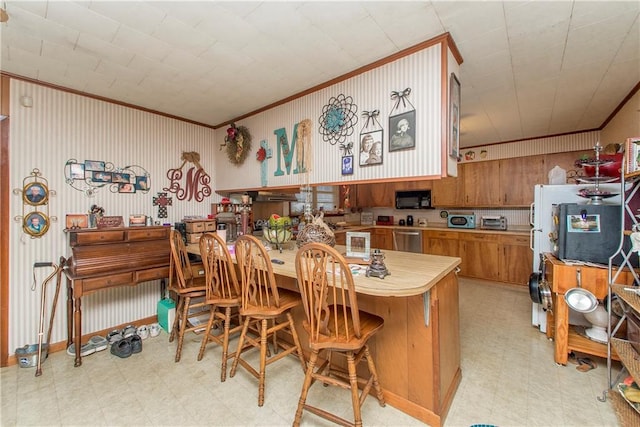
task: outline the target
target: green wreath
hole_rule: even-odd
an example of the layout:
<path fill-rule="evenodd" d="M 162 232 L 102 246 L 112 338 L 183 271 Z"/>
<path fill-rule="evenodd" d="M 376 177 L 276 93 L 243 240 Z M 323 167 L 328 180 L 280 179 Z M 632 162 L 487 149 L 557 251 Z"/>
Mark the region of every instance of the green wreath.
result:
<path fill-rule="evenodd" d="M 252 137 L 247 127 L 243 126 L 236 126 L 232 123 L 227 130 L 227 135 L 225 138 L 226 151 L 230 162 L 234 164 L 239 165 L 243 163 L 247 157 L 251 149 Z"/>

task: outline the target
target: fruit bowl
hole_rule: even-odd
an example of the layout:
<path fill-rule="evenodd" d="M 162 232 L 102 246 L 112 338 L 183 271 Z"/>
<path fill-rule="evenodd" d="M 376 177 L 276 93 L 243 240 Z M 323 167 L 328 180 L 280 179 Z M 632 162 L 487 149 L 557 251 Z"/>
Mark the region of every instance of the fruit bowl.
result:
<path fill-rule="evenodd" d="M 281 217 L 273 214 L 270 219 L 263 224 L 263 238 L 269 243 L 276 246 L 282 252 L 282 245 L 290 241 L 293 236 L 291 219 L 288 217 Z"/>
<path fill-rule="evenodd" d="M 614 154 L 601 154 L 598 161 L 595 159 L 590 159 L 578 160 L 577 165 L 582 167 L 587 177 L 591 177 L 595 176 L 596 170 L 596 163 L 599 167 L 599 175 L 602 176 L 620 178 L 620 170 L 622 165 L 623 153 L 618 153 Z"/>

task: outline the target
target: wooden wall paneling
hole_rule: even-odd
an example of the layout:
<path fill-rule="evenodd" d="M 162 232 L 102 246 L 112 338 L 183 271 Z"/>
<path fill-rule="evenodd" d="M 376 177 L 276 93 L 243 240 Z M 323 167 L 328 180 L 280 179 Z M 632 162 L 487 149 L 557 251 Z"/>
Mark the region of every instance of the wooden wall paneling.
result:
<path fill-rule="evenodd" d="M 567 172 L 568 178 L 582 173 L 581 169 L 575 165 L 575 162 L 583 156 L 592 157 L 594 154 L 593 150 L 589 151 L 586 150 L 576 151 L 548 154 L 544 154 L 545 174 L 543 179 L 540 183 L 549 185 L 548 174 L 554 166 L 559 166 Z M 570 178 L 567 183 L 575 183 Z"/>

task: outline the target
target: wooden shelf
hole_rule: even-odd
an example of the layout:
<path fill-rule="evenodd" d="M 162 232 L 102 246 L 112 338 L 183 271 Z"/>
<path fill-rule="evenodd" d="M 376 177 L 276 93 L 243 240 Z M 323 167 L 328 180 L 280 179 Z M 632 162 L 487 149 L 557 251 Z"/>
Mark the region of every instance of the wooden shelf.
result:
<path fill-rule="evenodd" d="M 581 335 L 577 332 L 574 326 L 570 325 L 568 335 L 568 347 L 569 351 L 575 351 L 601 357 L 607 359 L 607 345 L 592 340 Z M 616 352 L 612 350 L 612 359 L 620 361 L 620 358 Z"/>

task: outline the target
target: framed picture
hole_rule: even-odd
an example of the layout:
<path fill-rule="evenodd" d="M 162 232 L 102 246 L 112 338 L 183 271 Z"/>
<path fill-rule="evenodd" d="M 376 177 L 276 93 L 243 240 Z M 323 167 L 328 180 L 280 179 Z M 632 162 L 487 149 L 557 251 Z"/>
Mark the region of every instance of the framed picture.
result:
<path fill-rule="evenodd" d="M 112 182 L 112 174 L 111 172 L 99 171 L 91 171 L 91 179 L 93 182 L 106 183 Z"/>
<path fill-rule="evenodd" d="M 448 147 L 448 152 L 449 156 L 459 159 L 459 142 L 460 130 L 459 126 L 460 122 L 460 83 L 454 73 L 451 73 L 450 80 L 450 84 L 449 115 L 449 124 Z"/>
<path fill-rule="evenodd" d="M 126 173 L 118 172 L 113 172 L 112 175 L 112 182 L 115 183 L 129 183 L 130 181 L 130 174 Z"/>
<path fill-rule="evenodd" d="M 359 165 L 361 166 L 378 165 L 383 163 L 383 151 L 382 147 L 383 141 L 383 130 L 377 130 L 371 132 L 361 133 L 360 136 L 359 159 Z"/>
<path fill-rule="evenodd" d="M 104 171 L 105 169 L 105 162 L 103 161 L 85 160 L 84 167 L 85 171 Z"/>
<path fill-rule="evenodd" d="M 85 173 L 84 164 L 82 163 L 71 163 L 70 166 L 70 177 L 73 179 L 85 179 Z"/>
<path fill-rule="evenodd" d="M 48 200 L 49 193 L 47 187 L 44 183 L 40 182 L 31 182 L 23 187 L 23 201 L 27 204 L 33 206 L 43 205 L 47 204 Z"/>
<path fill-rule="evenodd" d="M 119 183 L 118 186 L 118 193 L 135 193 L 136 189 L 135 184 L 130 183 L 126 182 L 128 183 Z"/>
<path fill-rule="evenodd" d="M 67 214 L 66 216 L 65 225 L 66 229 L 76 229 L 87 228 L 89 227 L 88 218 L 88 214 Z"/>
<path fill-rule="evenodd" d="M 353 174 L 353 155 L 349 155 L 347 156 L 343 156 L 342 159 L 342 175 L 349 175 Z"/>
<path fill-rule="evenodd" d="M 389 144 L 389 152 L 415 148 L 415 133 L 416 113 L 414 109 L 400 114 L 389 117 L 389 128 L 391 134 Z"/>
<path fill-rule="evenodd" d="M 135 215 L 130 215 L 129 220 L 129 226 L 145 226 L 146 224 L 146 215 L 140 214 L 133 214 Z"/>
<path fill-rule="evenodd" d="M 35 211 L 25 216 L 23 220 L 23 230 L 28 234 L 35 237 L 39 237 L 43 235 L 47 232 L 50 223 L 47 215 L 41 212 Z"/>
<path fill-rule="evenodd" d="M 351 257 L 367 259 L 370 255 L 370 232 L 346 232 L 346 244 L 347 248 L 346 255 L 347 257 Z"/>
<path fill-rule="evenodd" d="M 135 187 L 137 191 L 148 191 L 149 189 L 148 177 L 144 176 L 136 176 L 136 180 Z"/>

